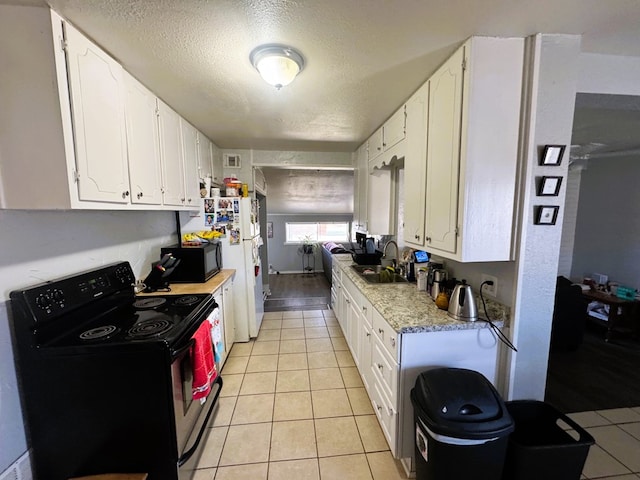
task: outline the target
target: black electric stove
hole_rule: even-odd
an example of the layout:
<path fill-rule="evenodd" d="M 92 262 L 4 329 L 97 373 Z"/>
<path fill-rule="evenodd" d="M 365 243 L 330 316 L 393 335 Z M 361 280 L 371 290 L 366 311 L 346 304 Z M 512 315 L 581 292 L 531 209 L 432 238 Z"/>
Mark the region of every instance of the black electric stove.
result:
<path fill-rule="evenodd" d="M 220 375 L 212 384 L 212 392 L 204 403 L 192 400 L 192 336 L 218 307 L 210 294 L 136 296 L 133 287 L 135 278 L 128 262 L 120 262 L 102 268 L 66 277 L 11 293 L 11 318 L 19 379 L 36 479 L 63 480 L 73 477 L 114 472 L 148 472 L 150 480 L 186 480 L 191 478 L 206 439 L 214 405 L 223 386 Z"/>

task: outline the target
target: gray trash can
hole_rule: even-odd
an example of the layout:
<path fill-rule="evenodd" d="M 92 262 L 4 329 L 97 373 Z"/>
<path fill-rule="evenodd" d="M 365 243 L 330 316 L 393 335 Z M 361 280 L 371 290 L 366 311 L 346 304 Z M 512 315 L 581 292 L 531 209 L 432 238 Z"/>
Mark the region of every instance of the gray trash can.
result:
<path fill-rule="evenodd" d="M 451 368 L 437 368 L 420 373 L 411 392 L 416 430 L 416 480 L 458 480 L 463 479 L 486 480 L 501 480 L 509 435 L 514 429 L 513 421 L 497 391 L 482 374 L 471 370 Z"/>

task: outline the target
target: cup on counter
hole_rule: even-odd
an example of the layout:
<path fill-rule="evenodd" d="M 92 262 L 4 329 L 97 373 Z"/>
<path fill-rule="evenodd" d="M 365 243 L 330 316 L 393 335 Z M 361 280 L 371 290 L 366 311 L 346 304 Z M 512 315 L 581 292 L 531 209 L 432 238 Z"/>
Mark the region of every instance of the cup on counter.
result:
<path fill-rule="evenodd" d="M 221 193 L 221 192 L 220 188 L 214 187 L 213 187 L 210 189 L 211 193 L 211 197 L 220 197 Z"/>

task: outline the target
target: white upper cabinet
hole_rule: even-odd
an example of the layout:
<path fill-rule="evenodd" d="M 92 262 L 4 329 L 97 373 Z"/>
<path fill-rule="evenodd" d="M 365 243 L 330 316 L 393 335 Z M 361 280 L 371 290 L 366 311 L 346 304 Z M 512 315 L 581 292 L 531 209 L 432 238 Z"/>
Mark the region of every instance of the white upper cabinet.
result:
<path fill-rule="evenodd" d="M 368 211 L 368 152 L 368 143 L 366 142 L 360 146 L 356 153 L 355 163 L 354 182 L 355 189 L 354 196 L 354 226 L 357 231 L 366 232 L 368 227 L 367 223 Z"/>
<path fill-rule="evenodd" d="M 80 200 L 128 203 L 130 194 L 128 172 L 124 104 L 123 70 L 120 65 L 70 25 L 65 23 L 67 47 L 68 73 L 72 113 L 74 123 L 78 186 Z"/>
<path fill-rule="evenodd" d="M 405 107 L 403 104 L 368 140 L 370 169 L 374 168 L 380 168 L 390 163 L 393 158 L 400 158 L 404 156 L 403 143 L 401 142 L 405 139 L 406 129 L 406 120 Z"/>
<path fill-rule="evenodd" d="M 405 241 L 413 247 L 424 248 L 433 254 L 461 262 L 506 261 L 511 259 L 512 221 L 514 212 L 524 44 L 522 39 L 473 37 L 451 56 L 407 103 L 407 133 L 405 167 Z"/>
<path fill-rule="evenodd" d="M 504 261 L 512 259 L 513 220 L 515 204 L 521 99 L 523 84 L 524 40 L 520 38 L 497 38 L 473 37 L 462 46 L 463 54 L 462 99 L 460 123 L 459 177 L 457 184 L 457 233 L 454 251 L 449 252 L 449 246 L 443 247 L 441 255 L 461 262 Z M 455 171 L 455 166 L 448 171 L 444 171 L 443 184 L 449 173 Z M 429 129 L 429 142 L 437 135 Z M 434 197 L 427 191 L 427 202 Z M 427 190 L 430 186 L 428 169 L 427 174 Z M 429 236 L 429 218 L 427 214 L 427 231 Z M 449 97 L 453 103 L 458 102 L 454 97 Z M 442 220 L 440 225 L 446 225 L 446 220 Z M 438 253 L 436 245 L 432 252 Z"/>
<path fill-rule="evenodd" d="M 212 146 L 211 142 L 205 135 L 198 131 L 197 134 L 197 149 L 198 153 L 197 157 L 198 163 L 198 175 L 201 180 L 211 176 L 213 182 L 213 169 Z"/>
<path fill-rule="evenodd" d="M 196 141 L 188 145 L 187 168 L 183 165 L 182 138 L 179 116 L 165 113 L 163 142 L 159 140 L 158 126 L 155 109 L 157 98 L 127 74 L 117 62 L 54 12 L 48 9 L 0 5 L 0 57 L 12 67 L 0 70 L 0 83 L 11 102 L 5 102 L 0 110 L 0 141 L 3 150 L 0 181 L 0 207 L 11 209 L 96 209 L 111 210 L 134 209 L 193 209 L 198 202 L 199 188 Z M 185 189 L 185 171 L 188 176 L 188 195 Z M 164 154 L 163 164 L 159 161 L 161 148 Z M 37 131 L 37 142 L 32 133 Z"/>
<path fill-rule="evenodd" d="M 131 202 L 137 204 L 162 205 L 162 195 L 160 145 L 158 122 L 157 100 L 155 95 L 125 71 L 124 77 L 126 90 L 126 109 L 127 145 L 129 164 L 129 172 L 131 191 Z"/>
<path fill-rule="evenodd" d="M 184 188 L 185 194 L 184 205 L 188 207 L 198 207 L 199 201 L 201 197 L 199 183 L 198 161 L 197 130 L 182 118 L 180 119 L 182 138 L 183 160 Z"/>
<path fill-rule="evenodd" d="M 456 253 L 457 220 L 460 141 L 460 123 L 462 99 L 463 67 L 464 50 L 458 50 L 429 80 L 430 85 L 427 154 L 426 223 L 426 247 L 450 253 Z"/>
<path fill-rule="evenodd" d="M 185 201 L 186 196 L 184 187 L 183 158 L 181 138 L 182 134 L 181 129 L 180 116 L 161 100 L 158 100 L 159 123 L 160 137 L 160 147 L 162 170 L 163 202 L 165 205 L 178 206 L 183 206 Z"/>
<path fill-rule="evenodd" d="M 427 145 L 427 116 L 429 96 L 429 82 L 427 82 L 407 101 L 406 106 L 407 119 L 406 124 L 406 149 L 404 165 L 404 238 L 406 243 L 419 248 L 424 246 L 425 201 L 427 157 L 426 151 Z"/>

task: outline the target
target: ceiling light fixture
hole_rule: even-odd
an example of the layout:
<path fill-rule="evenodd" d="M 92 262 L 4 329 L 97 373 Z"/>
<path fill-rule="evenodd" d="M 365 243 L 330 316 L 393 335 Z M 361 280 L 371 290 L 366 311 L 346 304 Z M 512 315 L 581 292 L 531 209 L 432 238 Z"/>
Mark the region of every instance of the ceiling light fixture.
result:
<path fill-rule="evenodd" d="M 277 44 L 269 44 L 260 46 L 251 51 L 250 58 L 252 64 L 258 71 L 265 81 L 278 89 L 291 83 L 294 79 L 304 68 L 304 60 L 301 54 L 296 50 L 288 46 Z"/>

